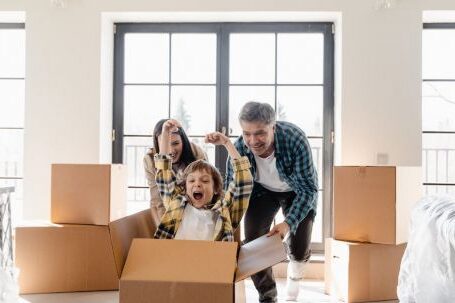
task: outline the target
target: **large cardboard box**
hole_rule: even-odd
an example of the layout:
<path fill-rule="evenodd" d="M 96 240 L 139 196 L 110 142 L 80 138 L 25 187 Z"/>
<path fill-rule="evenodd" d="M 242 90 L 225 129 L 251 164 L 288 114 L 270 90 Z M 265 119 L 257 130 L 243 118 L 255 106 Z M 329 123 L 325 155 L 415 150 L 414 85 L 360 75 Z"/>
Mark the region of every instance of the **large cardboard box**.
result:
<path fill-rule="evenodd" d="M 374 244 L 347 242 L 330 239 L 326 239 L 325 252 L 325 289 L 327 293 L 338 299 L 348 302 L 360 302 L 377 301 L 397 299 L 397 291 L 398 277 L 401 259 L 405 249 L 405 244 L 395 245 Z"/>
<path fill-rule="evenodd" d="M 118 282 L 122 272 L 131 243 L 134 238 L 152 238 L 154 233 L 154 226 L 149 208 L 148 209 L 112 222 L 107 226 L 83 225 L 61 225 L 49 223 L 30 223 L 34 226 L 16 227 L 16 266 L 20 268 L 19 284 L 22 293 L 41 293 L 79 291 L 110 290 L 118 289 Z"/>
<path fill-rule="evenodd" d="M 66 292 L 79 291 L 110 290 L 118 289 L 118 276 L 110 239 L 108 226 L 82 225 L 59 225 L 50 223 L 31 227 L 16 227 L 16 266 L 20 269 L 19 280 L 21 294 L 36 293 Z"/>
<path fill-rule="evenodd" d="M 175 303 L 212 302 L 222 303 L 226 302 L 233 303 L 235 296 L 235 283 L 240 281 L 261 270 L 286 259 L 285 249 L 279 236 L 268 237 L 262 237 L 241 247 L 237 258 L 238 242 L 194 241 L 180 240 L 134 239 L 120 281 L 120 303 L 171 302 Z"/>
<path fill-rule="evenodd" d="M 334 210 L 334 238 L 340 240 L 366 242 L 386 244 L 398 244 L 407 242 L 410 216 L 413 205 L 421 198 L 421 192 L 422 184 L 420 167 L 398 167 L 384 166 L 380 167 L 336 166 L 334 170 L 334 192 L 333 196 Z"/>
<path fill-rule="evenodd" d="M 106 225 L 113 221 L 126 215 L 126 210 L 127 170 L 125 165 L 99 164 L 52 164 L 51 189 L 51 221 L 55 223 L 70 224 L 83 224 Z"/>
<path fill-rule="evenodd" d="M 155 231 L 155 226 L 153 222 L 150 209 L 147 209 L 137 213 L 112 222 L 109 225 L 110 234 L 117 270 L 119 279 L 120 278 L 131 244 L 134 238 L 153 238 Z"/>

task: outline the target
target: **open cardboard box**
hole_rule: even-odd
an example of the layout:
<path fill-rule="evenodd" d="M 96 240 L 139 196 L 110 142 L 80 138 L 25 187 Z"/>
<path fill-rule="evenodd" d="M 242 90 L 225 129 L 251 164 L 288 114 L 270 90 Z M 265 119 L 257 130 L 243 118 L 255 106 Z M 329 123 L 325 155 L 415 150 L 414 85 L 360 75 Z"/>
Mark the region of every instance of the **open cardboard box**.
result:
<path fill-rule="evenodd" d="M 54 224 L 47 222 L 28 222 L 26 226 L 16 227 L 16 252 L 15 263 L 20 270 L 19 281 L 21 294 L 32 293 L 43 293 L 106 290 L 118 290 L 118 282 L 133 238 L 152 238 L 155 229 L 149 209 L 137 213 L 117 220 L 106 226 L 66 224 Z"/>
<path fill-rule="evenodd" d="M 120 303 L 172 302 L 177 303 L 205 302 L 232 303 L 235 299 L 235 283 L 247 278 L 257 272 L 285 260 L 287 256 L 284 245 L 279 235 L 269 237 L 263 236 L 238 248 L 238 242 L 195 241 L 179 240 L 134 239 L 120 280 Z"/>

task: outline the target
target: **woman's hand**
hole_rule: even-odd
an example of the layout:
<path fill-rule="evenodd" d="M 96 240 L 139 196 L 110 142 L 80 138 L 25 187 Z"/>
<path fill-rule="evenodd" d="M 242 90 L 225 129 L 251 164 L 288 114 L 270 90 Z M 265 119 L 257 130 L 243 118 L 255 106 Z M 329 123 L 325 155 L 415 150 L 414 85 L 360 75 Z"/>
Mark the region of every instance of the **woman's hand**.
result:
<path fill-rule="evenodd" d="M 170 119 L 163 123 L 162 129 L 162 133 L 167 133 L 167 134 L 178 131 L 178 128 L 181 128 L 181 125 L 179 121 L 174 119 Z"/>
<path fill-rule="evenodd" d="M 229 138 L 223 134 L 219 132 L 214 132 L 207 134 L 205 137 L 205 141 L 206 143 L 210 143 L 216 145 L 226 145 L 226 144 L 229 140 Z"/>
<path fill-rule="evenodd" d="M 181 126 L 180 122 L 174 119 L 170 119 L 163 123 L 161 136 L 160 134 L 158 138 L 160 154 L 167 155 L 171 151 L 170 144 L 170 138 L 171 134 L 178 131 L 179 127 L 181 127 Z"/>

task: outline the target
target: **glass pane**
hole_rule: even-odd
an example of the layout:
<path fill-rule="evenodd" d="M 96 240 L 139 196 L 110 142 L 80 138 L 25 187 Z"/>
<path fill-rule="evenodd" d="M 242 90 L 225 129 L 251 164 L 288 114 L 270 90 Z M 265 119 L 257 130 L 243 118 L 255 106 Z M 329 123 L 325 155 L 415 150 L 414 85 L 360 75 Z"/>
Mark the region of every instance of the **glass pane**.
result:
<path fill-rule="evenodd" d="M 230 56 L 229 58 L 230 84 L 271 84 L 275 83 L 275 34 L 230 34 Z"/>
<path fill-rule="evenodd" d="M 25 93 L 24 80 L 0 80 L 0 127 L 24 127 L 24 107 Z"/>
<path fill-rule="evenodd" d="M 315 167 L 318 174 L 318 186 L 320 190 L 323 186 L 323 174 L 322 176 L 323 168 L 323 149 L 322 147 L 323 143 L 323 139 L 321 138 L 310 138 L 308 139 L 312 152 L 313 162 Z"/>
<path fill-rule="evenodd" d="M 14 227 L 21 223 L 22 219 L 23 207 L 23 179 L 0 179 L 0 187 L 9 187 L 11 186 L 15 188 L 15 190 L 10 196 L 12 225 Z"/>
<path fill-rule="evenodd" d="M 422 49 L 423 63 L 422 67 L 423 79 L 455 79 L 455 56 L 453 55 L 455 52 L 455 29 L 446 29 L 442 30 L 438 29 L 424 29 L 423 34 Z"/>
<path fill-rule="evenodd" d="M 455 134 L 423 134 L 423 140 L 422 144 L 423 146 L 422 163 L 424 182 L 433 183 L 455 183 Z"/>
<path fill-rule="evenodd" d="M 165 33 L 142 33 L 138 34 L 125 34 L 125 83 L 169 83 L 169 34 Z"/>
<path fill-rule="evenodd" d="M 422 105 L 422 127 L 424 131 L 455 131 L 455 82 L 423 82 L 422 87 L 422 96 L 423 100 Z"/>
<path fill-rule="evenodd" d="M 314 222 L 312 232 L 312 237 L 311 239 L 312 243 L 322 243 L 323 239 L 323 223 L 322 225 L 323 217 L 323 209 L 322 204 L 324 192 L 320 191 L 319 192 L 317 204 L 317 213 Z"/>
<path fill-rule="evenodd" d="M 216 96 L 216 86 L 173 86 L 171 94 L 171 117 L 179 120 L 189 136 L 202 135 L 215 131 L 215 118 Z"/>
<path fill-rule="evenodd" d="M 216 34 L 172 34 L 172 45 L 171 66 L 172 70 L 171 75 L 172 79 L 172 83 L 184 83 L 188 84 L 193 83 L 197 83 L 216 84 L 216 58 L 217 50 L 216 48 L 217 38 Z"/>
<path fill-rule="evenodd" d="M 125 86 L 124 91 L 124 133 L 128 134 L 151 135 L 155 125 L 160 119 L 167 118 L 169 114 L 169 96 L 169 86 Z"/>
<path fill-rule="evenodd" d="M 323 192 L 319 191 L 318 199 L 317 204 L 317 213 L 313 224 L 311 242 L 314 243 L 322 243 L 323 236 L 323 229 L 322 225 L 323 211 L 322 203 L 323 199 Z M 275 218 L 275 225 L 284 221 L 284 216 L 281 210 L 277 213 L 277 214 Z"/>
<path fill-rule="evenodd" d="M 239 114 L 242 107 L 246 102 L 253 101 L 264 102 L 268 103 L 274 107 L 275 93 L 275 88 L 268 86 L 231 86 L 229 90 L 229 118 L 230 136 L 239 136 L 241 133 L 241 128 L 238 119 Z"/>
<path fill-rule="evenodd" d="M 323 88 L 319 86 L 315 87 L 306 86 L 304 87 L 279 87 L 277 89 L 278 120 L 288 121 L 294 123 L 304 130 L 307 136 L 322 136 L 323 130 Z"/>
<path fill-rule="evenodd" d="M 0 177 L 23 177 L 23 130 L 0 129 Z"/>
<path fill-rule="evenodd" d="M 128 188 L 127 193 L 127 215 L 130 215 L 146 209 L 150 208 L 150 192 L 148 188 Z"/>
<path fill-rule="evenodd" d="M 426 185 L 428 186 L 423 186 L 424 188 L 424 195 L 444 194 L 446 194 L 455 195 L 455 186 L 444 186 Z"/>
<path fill-rule="evenodd" d="M 322 34 L 300 34 L 278 34 L 277 41 L 277 82 L 280 84 L 323 84 L 323 58 L 324 46 Z"/>
<path fill-rule="evenodd" d="M 25 78 L 25 29 L 2 29 L 0 32 L 0 77 L 12 77 Z"/>
<path fill-rule="evenodd" d="M 202 148 L 205 152 L 208 158 L 208 160 L 211 164 L 215 165 L 215 145 L 211 144 L 208 144 L 204 142 L 204 138 L 200 137 L 190 137 L 190 141 L 196 144 Z"/>
<path fill-rule="evenodd" d="M 144 171 L 143 160 L 149 148 L 153 145 L 151 137 L 124 137 L 123 158 L 123 162 L 128 168 L 128 186 L 143 186 L 148 187 Z"/>

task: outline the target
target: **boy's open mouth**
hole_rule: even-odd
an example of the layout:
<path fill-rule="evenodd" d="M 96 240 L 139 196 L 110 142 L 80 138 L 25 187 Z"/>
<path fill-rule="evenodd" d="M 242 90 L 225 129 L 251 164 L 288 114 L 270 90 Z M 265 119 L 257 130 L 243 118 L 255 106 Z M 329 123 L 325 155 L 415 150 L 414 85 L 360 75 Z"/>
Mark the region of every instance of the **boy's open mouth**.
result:
<path fill-rule="evenodd" d="M 202 199 L 203 197 L 203 193 L 198 191 L 194 191 L 196 192 L 193 192 L 193 198 L 198 201 Z"/>

